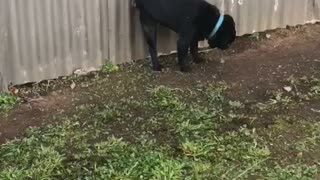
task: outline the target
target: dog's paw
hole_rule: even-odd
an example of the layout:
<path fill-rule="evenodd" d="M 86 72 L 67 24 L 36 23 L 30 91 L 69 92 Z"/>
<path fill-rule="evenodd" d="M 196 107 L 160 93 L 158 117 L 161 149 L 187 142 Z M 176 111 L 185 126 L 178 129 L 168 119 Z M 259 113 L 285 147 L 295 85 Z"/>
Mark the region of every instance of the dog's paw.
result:
<path fill-rule="evenodd" d="M 191 72 L 191 67 L 189 66 L 183 66 L 179 69 L 181 69 L 181 72 L 188 73 L 186 72 Z"/>
<path fill-rule="evenodd" d="M 153 66 L 153 71 L 160 72 L 162 71 L 163 67 L 160 65 L 156 65 L 158 66 Z"/>

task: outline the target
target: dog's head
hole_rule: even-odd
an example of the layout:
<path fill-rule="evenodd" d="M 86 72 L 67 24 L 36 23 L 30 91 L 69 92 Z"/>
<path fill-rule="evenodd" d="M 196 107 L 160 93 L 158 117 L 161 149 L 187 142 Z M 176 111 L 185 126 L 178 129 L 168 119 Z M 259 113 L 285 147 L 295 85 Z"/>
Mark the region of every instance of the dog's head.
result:
<path fill-rule="evenodd" d="M 210 46 L 210 48 L 216 48 L 216 47 L 223 50 L 228 49 L 233 42 L 235 41 L 236 35 L 236 31 L 234 19 L 229 15 L 224 15 L 224 20 L 221 26 L 217 32 L 214 36 L 208 39 L 208 43 Z"/>

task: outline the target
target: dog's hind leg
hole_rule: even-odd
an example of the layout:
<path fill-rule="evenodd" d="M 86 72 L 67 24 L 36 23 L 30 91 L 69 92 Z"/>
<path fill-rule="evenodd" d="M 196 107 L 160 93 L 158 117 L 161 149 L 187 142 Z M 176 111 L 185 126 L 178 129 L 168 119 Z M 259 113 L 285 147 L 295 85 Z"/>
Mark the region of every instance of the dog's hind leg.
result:
<path fill-rule="evenodd" d="M 153 69 L 155 71 L 161 71 L 162 68 L 160 64 L 159 63 L 157 55 L 157 23 L 151 18 L 147 15 L 142 12 L 144 11 L 141 11 L 140 14 L 140 19 L 145 38 L 148 45 L 149 51 L 151 57 Z"/>

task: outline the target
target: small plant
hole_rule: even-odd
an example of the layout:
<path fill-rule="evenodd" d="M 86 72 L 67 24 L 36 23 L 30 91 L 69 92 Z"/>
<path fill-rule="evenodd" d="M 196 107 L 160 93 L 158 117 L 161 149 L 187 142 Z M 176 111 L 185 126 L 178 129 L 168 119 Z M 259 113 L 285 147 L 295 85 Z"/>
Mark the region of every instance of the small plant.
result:
<path fill-rule="evenodd" d="M 260 33 L 258 32 L 254 33 L 253 34 L 249 36 L 249 38 L 255 41 L 259 41 L 260 39 Z"/>
<path fill-rule="evenodd" d="M 6 111 L 11 110 L 9 109 L 13 108 L 13 106 L 19 102 L 19 98 L 11 95 L 7 93 L 3 93 L 5 94 L 0 94 L 0 112 L 2 111 Z"/>
<path fill-rule="evenodd" d="M 103 66 L 101 71 L 103 72 L 101 73 L 107 73 L 105 74 L 116 72 L 120 70 L 119 66 L 111 64 L 112 63 L 109 63 Z"/>

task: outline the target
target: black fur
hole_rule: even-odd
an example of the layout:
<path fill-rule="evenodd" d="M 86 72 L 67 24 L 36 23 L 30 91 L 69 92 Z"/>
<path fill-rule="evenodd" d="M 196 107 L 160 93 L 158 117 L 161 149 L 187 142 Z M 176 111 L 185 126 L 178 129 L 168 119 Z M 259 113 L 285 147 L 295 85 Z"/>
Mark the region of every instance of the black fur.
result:
<path fill-rule="evenodd" d="M 178 56 L 179 64 L 181 68 L 181 71 L 186 72 L 190 70 L 189 64 L 186 61 L 186 57 L 190 48 L 190 50 L 195 62 L 200 64 L 201 60 L 198 54 L 198 42 L 206 39 L 209 41 L 208 42 L 211 48 L 227 49 L 235 39 L 236 35 L 235 24 L 233 19 L 230 15 L 226 15 L 223 24 L 215 36 L 211 39 L 207 39 L 214 27 L 219 19 L 220 13 L 217 7 L 210 4 L 204 0 L 136 0 L 136 6 L 140 11 L 140 19 L 143 31 L 149 48 L 149 52 L 151 56 L 153 68 L 156 71 L 161 71 L 161 66 L 158 61 L 157 54 L 157 25 L 159 24 L 167 27 L 174 31 L 179 35 L 179 39 L 177 43 Z"/>

